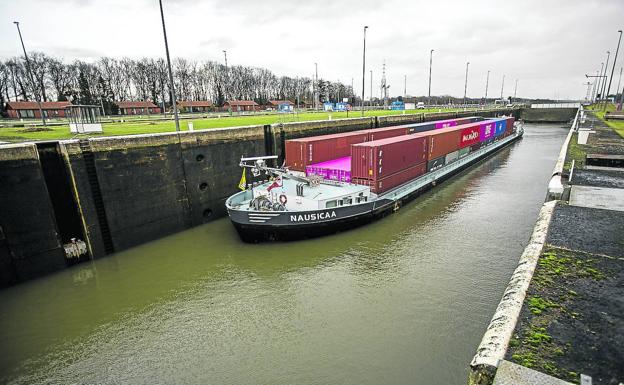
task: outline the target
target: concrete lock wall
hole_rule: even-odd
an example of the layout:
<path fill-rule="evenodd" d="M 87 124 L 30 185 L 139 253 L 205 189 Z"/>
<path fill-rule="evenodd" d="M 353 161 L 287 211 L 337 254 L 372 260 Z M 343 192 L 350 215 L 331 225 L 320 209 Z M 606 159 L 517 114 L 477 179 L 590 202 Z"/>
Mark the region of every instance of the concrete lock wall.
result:
<path fill-rule="evenodd" d="M 65 260 L 56 225 L 56 221 L 44 178 L 36 146 L 32 144 L 5 145 L 0 152 L 0 287 L 58 270 L 65 266 Z"/>
<path fill-rule="evenodd" d="M 524 108 L 521 113 L 521 117 L 525 122 L 546 123 L 566 123 L 574 119 L 578 108 Z"/>
<path fill-rule="evenodd" d="M 98 183 L 114 250 L 118 251 L 183 230 L 225 215 L 224 200 L 235 191 L 241 175 L 239 164 L 240 156 L 262 155 L 264 151 L 264 135 L 263 126 L 246 127 L 166 134 L 140 135 L 123 137 L 90 139 L 89 144 L 93 154 Z M 103 255 L 103 242 L 93 202 L 88 193 L 90 186 L 86 183 L 84 165 L 80 163 L 81 153 L 76 153 L 75 145 L 66 143 L 66 147 L 74 147 L 67 153 L 82 203 L 83 215 L 93 237 L 89 239 L 96 257 Z"/>

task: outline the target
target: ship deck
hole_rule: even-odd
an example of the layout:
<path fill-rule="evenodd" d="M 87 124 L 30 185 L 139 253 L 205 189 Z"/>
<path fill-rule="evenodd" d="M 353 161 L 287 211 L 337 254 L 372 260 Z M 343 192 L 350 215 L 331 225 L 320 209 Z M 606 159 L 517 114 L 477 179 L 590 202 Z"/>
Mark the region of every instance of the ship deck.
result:
<path fill-rule="evenodd" d="M 337 183 L 326 182 L 314 187 L 305 185 L 303 191 L 303 196 L 297 196 L 297 184 L 301 183 L 292 179 L 284 178 L 282 186 L 273 188 L 269 193 L 268 188 L 273 182 L 271 181 L 265 182 L 243 192 L 231 197 L 229 204 L 234 208 L 241 210 L 254 211 L 249 206 L 250 201 L 259 196 L 266 196 L 271 202 L 278 202 L 281 195 L 287 196 L 286 211 L 302 211 L 324 209 L 331 206 L 335 200 L 336 206 L 341 206 L 350 200 L 352 205 L 359 203 L 357 197 L 364 197 L 371 199 L 370 187 L 347 183 Z"/>

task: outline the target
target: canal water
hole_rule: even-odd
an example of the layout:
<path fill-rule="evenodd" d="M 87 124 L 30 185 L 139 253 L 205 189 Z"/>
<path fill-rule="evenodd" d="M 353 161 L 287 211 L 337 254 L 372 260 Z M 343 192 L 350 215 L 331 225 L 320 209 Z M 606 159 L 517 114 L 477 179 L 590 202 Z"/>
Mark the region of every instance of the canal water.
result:
<path fill-rule="evenodd" d="M 332 236 L 300 242 L 251 245 L 241 243 L 227 218 L 37 280 L 0 291 L 0 383 L 29 384 L 369 384 L 465 384 L 470 361 L 531 232 L 544 197 L 550 174 L 567 131 L 565 127 L 528 125 L 523 140 L 418 198 L 395 214 L 367 226 Z"/>

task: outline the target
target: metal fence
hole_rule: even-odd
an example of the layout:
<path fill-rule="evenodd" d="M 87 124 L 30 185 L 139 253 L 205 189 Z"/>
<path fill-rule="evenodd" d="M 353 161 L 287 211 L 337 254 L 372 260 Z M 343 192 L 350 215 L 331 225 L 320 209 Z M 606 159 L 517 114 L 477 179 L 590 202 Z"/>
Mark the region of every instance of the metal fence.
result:
<path fill-rule="evenodd" d="M 581 103 L 575 102 L 577 103 L 561 103 L 541 104 L 531 104 L 531 108 L 579 108 L 581 107 Z"/>

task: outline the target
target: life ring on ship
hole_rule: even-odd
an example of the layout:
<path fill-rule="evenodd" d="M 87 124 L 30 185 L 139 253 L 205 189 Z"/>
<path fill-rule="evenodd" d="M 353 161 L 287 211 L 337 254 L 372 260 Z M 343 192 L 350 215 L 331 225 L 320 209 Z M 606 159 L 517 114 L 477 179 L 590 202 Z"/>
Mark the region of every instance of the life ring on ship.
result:
<path fill-rule="evenodd" d="M 279 197 L 279 200 L 282 205 L 285 205 L 287 202 L 287 196 L 285 194 L 281 194 Z"/>

